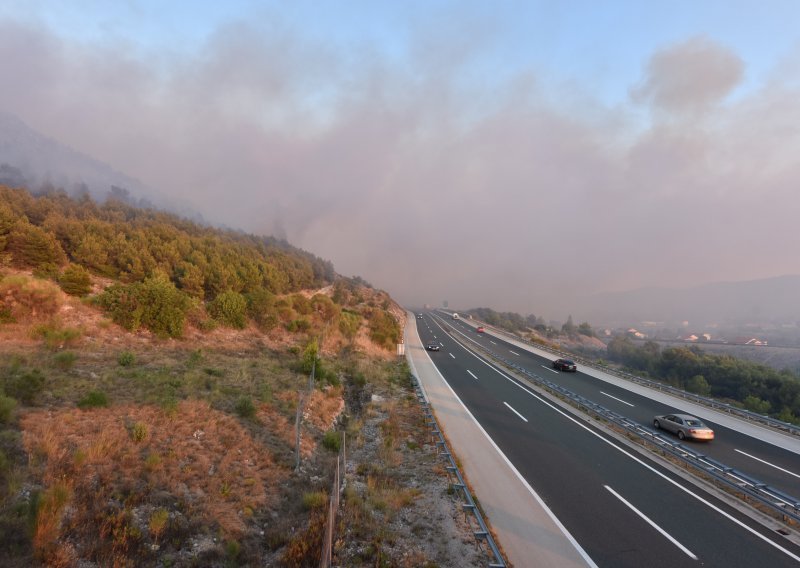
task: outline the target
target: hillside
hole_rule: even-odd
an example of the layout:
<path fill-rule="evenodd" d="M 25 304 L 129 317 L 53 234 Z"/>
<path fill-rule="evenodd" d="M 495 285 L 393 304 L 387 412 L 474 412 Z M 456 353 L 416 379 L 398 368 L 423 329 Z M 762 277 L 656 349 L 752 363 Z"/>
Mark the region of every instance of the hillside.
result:
<path fill-rule="evenodd" d="M 76 151 L 34 130 L 14 115 L 0 111 L 0 183 L 14 187 L 38 188 L 47 186 L 87 192 L 94 197 L 104 197 L 113 186 L 119 191 L 130 191 L 140 197 L 152 197 L 156 194 L 139 181 L 114 170 L 111 166 Z"/>
<path fill-rule="evenodd" d="M 348 456 L 339 530 L 347 529 L 347 548 L 337 544 L 333 553 L 339 565 L 479 565 L 483 555 L 447 494 L 447 477 L 428 438 L 422 412 L 411 393 L 407 369 L 393 357 L 404 314 L 388 295 L 357 279 L 341 278 L 327 262 L 280 241 L 196 225 L 176 217 L 111 201 L 101 204 L 84 197 L 75 201 L 62 193 L 34 197 L 25 191 L 0 188 L 0 542 L 6 566 L 305 566 L 318 564 L 332 474 L 342 433 L 346 435 Z M 296 445 L 295 419 L 300 416 L 300 447 Z M 422 531 L 432 539 L 421 545 L 415 531 Z"/>

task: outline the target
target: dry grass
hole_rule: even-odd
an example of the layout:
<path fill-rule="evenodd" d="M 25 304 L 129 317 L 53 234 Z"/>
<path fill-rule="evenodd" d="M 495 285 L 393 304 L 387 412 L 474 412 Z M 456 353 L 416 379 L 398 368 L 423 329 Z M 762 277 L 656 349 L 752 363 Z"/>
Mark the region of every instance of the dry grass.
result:
<path fill-rule="evenodd" d="M 98 505 L 124 497 L 122 512 L 157 499 L 156 494 L 167 491 L 183 515 L 209 526 L 217 526 L 225 538 L 239 538 L 248 530 L 249 514 L 272 503 L 287 472 L 273 464 L 268 451 L 253 440 L 235 418 L 212 409 L 205 402 L 180 402 L 176 413 L 167 413 L 158 408 L 129 406 L 89 411 L 72 410 L 30 412 L 22 417 L 23 443 L 28 454 L 43 465 L 43 483 L 46 488 L 37 522 L 34 547 L 47 562 L 54 562 L 63 555 L 62 544 L 70 534 L 93 532 L 96 540 L 108 540 L 108 546 L 118 552 L 113 558 L 126 559 L 134 543 L 142 540 L 123 515 L 106 515 L 99 528 L 94 517 L 99 514 Z M 148 434 L 137 443 L 131 438 L 131 430 L 135 424 L 145 425 Z M 165 531 L 157 519 L 150 531 L 156 539 Z"/>

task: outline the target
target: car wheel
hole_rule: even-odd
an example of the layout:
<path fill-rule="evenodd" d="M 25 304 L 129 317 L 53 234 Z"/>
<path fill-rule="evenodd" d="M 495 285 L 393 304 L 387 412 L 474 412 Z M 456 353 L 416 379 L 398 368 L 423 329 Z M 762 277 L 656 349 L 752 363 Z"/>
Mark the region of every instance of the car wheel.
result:
<path fill-rule="evenodd" d="M 683 441 L 685 438 L 686 437 L 683 431 L 679 431 L 678 434 L 678 438 Z"/>
<path fill-rule="evenodd" d="M 660 429 L 660 422 L 658 420 L 654 420 L 653 425 L 655 429 Z"/>

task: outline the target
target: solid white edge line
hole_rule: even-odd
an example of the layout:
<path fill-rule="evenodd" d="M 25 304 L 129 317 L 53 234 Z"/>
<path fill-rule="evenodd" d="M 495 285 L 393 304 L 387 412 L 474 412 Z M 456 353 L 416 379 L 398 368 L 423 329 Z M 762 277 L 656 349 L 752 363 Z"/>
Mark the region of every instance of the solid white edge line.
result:
<path fill-rule="evenodd" d="M 441 373 L 430 355 L 425 350 L 425 355 L 427 356 L 436 372 L 466 413 L 512 472 L 523 485 L 571 544 L 588 565 L 593 568 L 598 568 L 597 564 L 590 557 L 561 522 L 507 457 L 492 439 L 458 396 Z"/>
<path fill-rule="evenodd" d="M 474 379 L 479 380 L 477 376 L 476 376 L 469 370 L 467 370 L 468 374 L 470 374 Z"/>
<path fill-rule="evenodd" d="M 635 507 L 608 485 L 604 485 L 604 487 L 646 522 L 691 558 L 698 561 L 698 557 L 676 539 L 669 534 L 663 529 L 643 513 Z"/>
<path fill-rule="evenodd" d="M 503 401 L 504 405 L 506 406 L 513 412 L 521 419 L 525 422 L 527 423 L 528 421 L 524 416 L 517 411 L 510 405 L 507 402 Z"/>
<path fill-rule="evenodd" d="M 609 394 L 602 391 L 598 391 L 602 394 L 617 401 L 627 405 L 631 407 L 634 407 L 634 405 L 621 399 Z"/>
<path fill-rule="evenodd" d="M 753 529 L 700 496 L 692 492 L 645 462 L 596 432 L 572 416 L 566 413 L 533 392 L 513 378 L 507 375 L 468 349 L 464 345 L 459 343 L 462 349 L 524 391 L 552 409 L 562 415 L 590 433 L 665 480 L 726 518 L 796 561 L 800 562 L 800 557 Z M 467 340 L 469 338 L 462 334 Z"/>
<path fill-rule="evenodd" d="M 737 452 L 758 461 L 770 466 L 783 472 L 796 477 L 800 478 L 800 475 L 771 463 L 752 455 L 742 451 L 738 449 L 733 449 Z"/>
<path fill-rule="evenodd" d="M 544 365 L 539 365 L 543 368 L 551 372 L 558 374 L 558 371 L 552 368 L 548 367 Z"/>

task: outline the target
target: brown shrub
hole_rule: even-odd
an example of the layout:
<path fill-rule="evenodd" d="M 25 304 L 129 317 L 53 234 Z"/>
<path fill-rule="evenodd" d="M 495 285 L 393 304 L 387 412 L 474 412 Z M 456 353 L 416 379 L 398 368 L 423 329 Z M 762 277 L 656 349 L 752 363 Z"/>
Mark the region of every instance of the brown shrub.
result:
<path fill-rule="evenodd" d="M 267 450 L 252 439 L 235 418 L 212 409 L 204 402 L 186 401 L 179 404 L 176 413 L 167 413 L 156 407 L 123 406 L 97 409 L 87 412 L 76 409 L 56 412 L 31 412 L 21 419 L 24 446 L 29 455 L 44 462 L 43 481 L 48 496 L 53 491 L 53 506 L 43 510 L 37 522 L 36 550 L 52 559 L 63 552 L 63 544 L 73 535 L 97 544 L 90 555 L 93 560 L 113 564 L 129 564 L 137 553 L 142 553 L 141 544 L 146 537 L 132 528 L 129 508 L 158 500 L 155 495 L 167 492 L 186 517 L 218 528 L 225 537 L 238 538 L 247 530 L 250 517 L 239 512 L 263 509 L 276 496 L 278 483 L 287 473 L 275 467 Z M 146 426 L 148 435 L 137 443 L 130 438 L 130 430 L 136 423 Z M 118 495 L 126 495 L 124 503 L 110 510 L 107 504 Z M 62 513 L 67 507 L 72 511 L 68 520 L 61 519 Z M 70 489 L 63 500 L 64 493 L 60 484 Z"/>
<path fill-rule="evenodd" d="M 55 315 L 61 305 L 61 294 L 59 288 L 51 282 L 32 278 L 22 275 L 11 275 L 0 279 L 0 312 L 7 314 L 7 318 L 17 321 L 28 319 L 45 319 Z"/>

